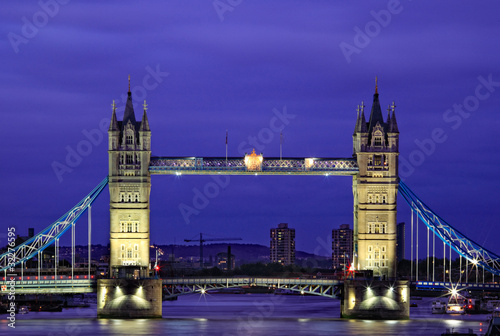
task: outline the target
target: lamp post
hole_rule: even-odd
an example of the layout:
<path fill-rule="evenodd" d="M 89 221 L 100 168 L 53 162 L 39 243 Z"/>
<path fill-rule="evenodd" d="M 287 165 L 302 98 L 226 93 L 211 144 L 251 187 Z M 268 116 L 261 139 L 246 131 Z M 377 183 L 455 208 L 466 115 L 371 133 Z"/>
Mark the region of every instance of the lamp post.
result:
<path fill-rule="evenodd" d="M 163 255 L 163 251 L 158 247 L 154 245 L 151 245 L 151 247 L 155 248 L 155 262 L 154 266 L 155 276 L 156 278 L 158 275 L 159 268 L 158 263 L 158 257 L 162 255 Z"/>

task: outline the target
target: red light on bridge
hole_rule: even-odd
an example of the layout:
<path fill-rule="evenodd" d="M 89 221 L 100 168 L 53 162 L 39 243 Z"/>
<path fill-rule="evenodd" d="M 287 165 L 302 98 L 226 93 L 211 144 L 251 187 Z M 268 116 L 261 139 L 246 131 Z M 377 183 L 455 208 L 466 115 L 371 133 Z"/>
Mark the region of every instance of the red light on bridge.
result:
<path fill-rule="evenodd" d="M 84 276 L 85 280 L 87 277 L 88 276 Z"/>
<path fill-rule="evenodd" d="M 79 277 L 77 274 L 76 278 L 78 279 Z"/>
<path fill-rule="evenodd" d="M 52 279 L 55 279 L 55 276 L 52 276 Z"/>
<path fill-rule="evenodd" d="M 63 276 L 60 276 L 60 279 L 63 279 Z"/>
<path fill-rule="evenodd" d="M 93 274 L 92 276 L 91 274 L 91 278 L 94 278 Z"/>
<path fill-rule="evenodd" d="M 44 279 L 46 279 L 46 276 L 44 276 Z"/>
<path fill-rule="evenodd" d="M 30 278 L 28 275 L 27 279 L 29 280 Z"/>
<path fill-rule="evenodd" d="M 35 279 L 38 280 L 38 276 L 36 276 Z"/>

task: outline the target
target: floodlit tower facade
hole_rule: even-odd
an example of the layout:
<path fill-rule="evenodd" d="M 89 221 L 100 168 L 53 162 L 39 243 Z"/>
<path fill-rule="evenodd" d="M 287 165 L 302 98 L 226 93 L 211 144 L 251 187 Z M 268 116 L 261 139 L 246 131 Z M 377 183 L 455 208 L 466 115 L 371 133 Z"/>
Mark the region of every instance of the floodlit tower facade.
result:
<path fill-rule="evenodd" d="M 114 102 L 111 121 L 108 133 L 110 211 L 110 270 L 113 277 L 147 277 L 149 273 L 150 211 L 150 180 L 149 165 L 151 153 L 151 133 L 147 116 L 147 106 L 145 101 L 142 121 L 136 121 L 130 88 L 130 76 L 129 79 L 129 90 L 122 122 L 117 120 Z M 129 270 L 124 272 L 119 270 Z"/>
<path fill-rule="evenodd" d="M 379 99 L 378 88 L 376 84 L 369 121 L 366 122 L 363 103 L 358 109 L 358 116 L 353 137 L 353 151 L 359 167 L 359 173 L 353 177 L 354 213 L 354 265 L 357 270 L 372 270 L 374 276 L 378 276 L 392 278 L 396 277 L 397 207 L 397 193 L 399 180 L 398 173 L 399 135 L 394 103 L 389 107 L 386 122 L 382 115 Z"/>

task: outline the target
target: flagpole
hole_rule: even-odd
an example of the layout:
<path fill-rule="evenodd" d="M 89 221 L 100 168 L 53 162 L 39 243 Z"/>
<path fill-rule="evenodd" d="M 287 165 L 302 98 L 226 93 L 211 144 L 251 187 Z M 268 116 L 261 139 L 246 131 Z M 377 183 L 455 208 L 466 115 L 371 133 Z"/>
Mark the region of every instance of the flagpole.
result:
<path fill-rule="evenodd" d="M 226 129 L 226 142 L 225 140 L 226 148 L 226 168 L 228 164 L 228 132 Z"/>
<path fill-rule="evenodd" d="M 280 133 L 280 161 L 282 161 L 282 149 L 283 139 L 282 130 Z"/>

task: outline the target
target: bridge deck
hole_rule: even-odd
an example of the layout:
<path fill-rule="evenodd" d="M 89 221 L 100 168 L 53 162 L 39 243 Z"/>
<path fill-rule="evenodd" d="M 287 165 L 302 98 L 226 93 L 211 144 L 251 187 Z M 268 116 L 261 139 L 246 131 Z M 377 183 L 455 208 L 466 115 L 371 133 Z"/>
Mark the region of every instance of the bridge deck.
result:
<path fill-rule="evenodd" d="M 258 277 L 232 277 L 228 278 L 175 278 L 163 279 L 163 285 L 187 285 L 210 284 L 219 284 L 242 285 L 261 285 L 263 286 L 274 285 L 337 285 L 342 283 L 342 281 L 329 279 L 308 279 L 286 278 Z"/>
<path fill-rule="evenodd" d="M 88 293 L 95 292 L 95 287 L 96 281 L 93 279 L 78 280 L 17 280 L 12 282 L 10 281 L 0 281 L 1 289 L 0 295 L 8 295 L 9 293 L 22 294 L 54 294 L 77 293 Z"/>
<path fill-rule="evenodd" d="M 331 288 L 342 285 L 344 281 L 328 279 L 308 279 L 286 278 L 258 277 L 235 277 L 233 278 L 170 278 L 162 280 L 164 286 L 177 288 L 180 290 L 171 292 L 172 295 L 179 295 L 224 288 L 246 286 L 260 286 L 282 288 L 314 294 L 328 296 L 335 296 Z M 49 279 L 51 280 L 16 280 L 14 283 L 14 290 L 16 294 L 42 294 L 65 293 L 86 293 L 95 292 L 96 284 L 96 279 L 91 279 L 73 280 L 69 279 L 59 280 Z M 414 283 L 417 289 L 430 290 L 447 290 L 454 288 L 458 290 L 466 288 L 470 290 L 500 291 L 500 284 L 496 283 L 459 283 L 419 281 Z M 12 281 L 0 281 L 1 289 L 0 294 L 7 295 L 11 290 Z"/>
<path fill-rule="evenodd" d="M 423 281 L 419 281 L 414 283 L 417 289 L 428 290 L 449 290 L 452 288 L 459 290 L 463 289 L 474 290 L 494 291 L 496 292 L 500 291 L 500 284 L 496 283 L 462 283 L 440 282 Z"/>
<path fill-rule="evenodd" d="M 194 175 L 215 175 L 219 174 L 230 175 L 349 175 L 356 175 L 359 170 L 355 159 L 349 158 L 263 158 L 261 165 L 258 169 L 249 169 L 245 163 L 245 158 L 233 158 L 207 157 L 203 158 L 193 157 L 151 157 L 149 169 L 150 173 L 156 175 L 170 174 L 179 175 L 185 174 Z"/>

